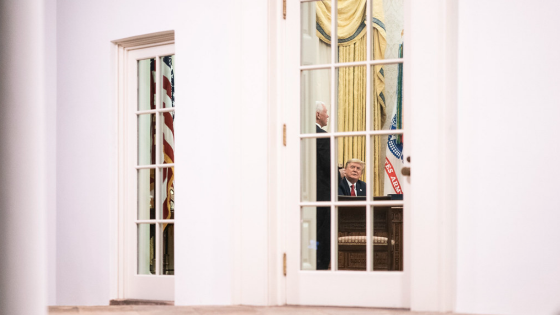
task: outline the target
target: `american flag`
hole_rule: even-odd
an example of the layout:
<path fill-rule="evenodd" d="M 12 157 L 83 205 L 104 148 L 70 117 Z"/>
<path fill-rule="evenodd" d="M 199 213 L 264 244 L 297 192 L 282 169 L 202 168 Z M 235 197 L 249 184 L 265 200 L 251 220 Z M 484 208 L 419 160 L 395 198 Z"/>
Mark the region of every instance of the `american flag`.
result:
<path fill-rule="evenodd" d="M 162 58 L 162 67 L 161 71 L 162 75 L 162 88 L 161 92 L 162 100 L 162 108 L 174 108 L 174 83 L 173 56 L 167 56 Z M 174 112 L 163 112 L 162 130 L 163 162 L 166 164 L 174 163 Z M 174 167 L 162 168 L 162 191 L 163 208 L 163 219 L 171 219 L 171 196 L 174 190 Z"/>

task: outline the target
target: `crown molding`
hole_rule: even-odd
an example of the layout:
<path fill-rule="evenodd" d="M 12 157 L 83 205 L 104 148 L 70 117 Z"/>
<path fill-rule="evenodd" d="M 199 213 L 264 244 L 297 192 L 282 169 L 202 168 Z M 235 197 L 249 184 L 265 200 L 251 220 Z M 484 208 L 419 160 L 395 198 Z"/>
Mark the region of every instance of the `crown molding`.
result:
<path fill-rule="evenodd" d="M 174 42 L 175 34 L 174 30 L 169 30 L 171 31 L 166 31 L 136 36 L 120 39 L 112 41 L 112 43 L 116 44 L 124 48 L 129 48 L 133 47 L 150 45 L 155 44 L 160 44 L 164 42 Z"/>

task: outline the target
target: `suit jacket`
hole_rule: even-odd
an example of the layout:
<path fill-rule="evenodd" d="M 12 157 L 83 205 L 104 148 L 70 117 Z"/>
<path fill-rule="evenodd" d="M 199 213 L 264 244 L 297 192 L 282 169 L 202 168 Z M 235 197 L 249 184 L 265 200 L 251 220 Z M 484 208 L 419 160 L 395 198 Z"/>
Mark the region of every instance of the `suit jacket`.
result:
<path fill-rule="evenodd" d="M 330 138 L 318 138 L 316 141 L 316 155 L 317 161 L 316 165 L 317 183 L 317 201 L 330 201 L 330 177 L 331 173 L 330 148 Z M 323 129 L 316 125 L 316 133 L 327 133 Z"/>
<path fill-rule="evenodd" d="M 350 188 L 350 187 L 347 180 L 343 179 L 339 181 L 338 194 L 340 195 L 349 196 L 351 195 Z M 366 183 L 360 180 L 358 180 L 355 185 L 357 196 L 366 196 Z"/>
<path fill-rule="evenodd" d="M 316 166 L 317 201 L 331 201 L 331 184 L 330 145 L 330 138 L 318 138 L 316 141 L 316 157 L 317 161 Z M 316 254 L 317 264 L 317 270 L 327 270 L 330 264 L 330 238 L 331 232 L 330 207 L 317 207 L 316 211 L 317 225 L 317 250 Z M 326 133 L 326 131 L 316 125 L 316 133 Z"/>

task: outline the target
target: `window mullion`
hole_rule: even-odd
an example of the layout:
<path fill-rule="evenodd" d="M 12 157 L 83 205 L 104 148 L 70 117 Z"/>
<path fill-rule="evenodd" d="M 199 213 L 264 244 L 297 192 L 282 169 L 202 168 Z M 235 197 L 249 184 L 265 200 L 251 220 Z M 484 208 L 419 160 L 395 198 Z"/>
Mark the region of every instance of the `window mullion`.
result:
<path fill-rule="evenodd" d="M 156 196 L 155 215 L 156 220 L 160 219 L 161 208 L 162 204 L 161 197 L 161 190 L 160 185 L 162 180 L 160 169 L 157 165 L 161 165 L 161 157 L 159 153 L 161 152 L 161 124 L 160 115 L 157 111 L 160 107 L 161 82 L 160 81 L 161 70 L 160 67 L 159 56 L 155 56 L 156 73 L 155 84 L 155 100 L 156 104 L 155 105 L 156 133 L 154 141 L 156 145 L 155 148 L 155 164 L 156 162 L 155 171 L 155 181 L 154 188 Z M 162 234 L 160 230 L 160 223 L 156 222 L 155 252 L 156 270 L 155 275 L 160 275 L 160 270 L 161 266 L 160 255 L 162 240 Z"/>
<path fill-rule="evenodd" d="M 174 167 L 174 163 L 170 163 L 166 164 L 162 164 L 144 165 L 138 165 L 135 167 L 137 170 L 142 169 L 157 169 Z"/>
<path fill-rule="evenodd" d="M 161 158 L 160 154 L 161 150 L 161 120 L 157 111 L 160 107 L 160 101 L 161 85 L 160 79 L 161 71 L 160 67 L 159 56 L 156 56 L 155 59 L 156 70 L 155 87 L 155 105 L 156 113 L 154 113 L 156 121 L 156 133 L 154 141 L 156 145 L 155 146 L 155 164 L 156 180 L 154 186 L 157 201 L 155 207 L 156 213 L 155 218 L 160 220 L 161 207 L 162 201 L 160 200 L 161 196 L 161 191 L 160 187 L 161 181 L 161 175 L 159 165 L 161 165 Z"/>
<path fill-rule="evenodd" d="M 135 220 L 134 222 L 137 224 L 153 224 L 157 223 L 168 224 L 173 224 L 175 223 L 173 219 L 169 220 L 162 220 L 158 219 L 154 220 L 150 220 L 146 219 L 147 220 Z"/>
<path fill-rule="evenodd" d="M 310 138 L 314 139 L 323 138 L 330 138 L 331 136 L 338 137 L 364 136 L 369 135 L 377 136 L 388 135 L 404 134 L 404 129 L 385 129 L 381 130 L 363 131 L 345 132 L 341 132 L 314 134 L 299 134 L 300 139 L 305 139 Z"/>
<path fill-rule="evenodd" d="M 366 271 L 373 271 L 373 251 L 372 240 L 373 230 L 372 226 L 373 220 L 373 214 L 372 207 L 368 206 L 365 208 L 366 212 Z M 368 134 L 365 139 L 366 155 L 366 177 L 369 181 L 371 183 L 366 191 L 366 200 L 368 201 L 373 200 L 374 182 L 373 178 L 374 174 L 373 170 L 373 166 L 371 162 L 371 143 L 372 135 Z M 367 65 L 366 68 L 366 117 L 366 132 L 371 130 L 371 114 L 372 108 L 370 107 L 372 94 L 371 87 L 372 77 L 371 65 Z M 372 0 L 367 0 L 366 7 L 366 60 L 373 60 L 371 48 L 372 33 L 371 24 L 372 19 L 371 12 Z"/>
<path fill-rule="evenodd" d="M 395 58 L 393 59 L 383 59 L 373 60 L 357 61 L 351 62 L 337 63 L 337 67 L 346 67 L 363 66 L 380 65 L 384 65 L 399 64 L 404 63 L 404 58 Z M 331 64 L 319 64 L 315 65 L 306 65 L 300 66 L 300 71 L 312 70 L 329 69 L 331 66 Z"/>
<path fill-rule="evenodd" d="M 403 206 L 404 202 L 400 200 L 375 200 L 371 201 L 343 201 L 321 202 L 299 202 L 300 207 L 323 207 L 327 205 L 332 204 L 338 207 L 362 207 L 366 206 L 383 207 L 394 207 Z"/>
<path fill-rule="evenodd" d="M 331 269 L 332 273 L 338 269 L 338 235 L 337 231 L 338 221 L 338 208 L 334 206 L 333 199 L 338 195 L 337 190 L 337 185 L 335 185 L 338 171 L 337 163 L 335 163 L 337 156 L 335 148 L 337 148 L 336 139 L 332 133 L 334 128 L 334 130 L 338 131 L 337 120 L 337 97 L 338 93 L 337 74 L 335 64 L 338 60 L 338 22 L 338 1 L 333 1 L 331 7 L 331 107 L 330 115 L 332 118 L 332 122 L 330 144 L 331 166 L 331 177 L 330 181 L 331 185 L 331 241 Z"/>
<path fill-rule="evenodd" d="M 137 110 L 135 114 L 137 115 L 148 114 L 153 114 L 157 113 L 170 112 L 174 111 L 174 108 L 157 108 L 155 109 L 138 111 Z"/>
<path fill-rule="evenodd" d="M 156 68 L 155 91 L 156 91 L 155 100 L 156 104 L 155 105 L 156 125 L 156 135 L 155 139 L 156 147 L 156 165 L 161 164 L 161 157 L 159 153 L 161 150 L 161 141 L 160 137 L 161 131 L 161 123 L 159 115 L 158 109 L 160 109 L 161 99 L 161 84 L 160 80 L 161 72 L 160 61 L 159 63 L 160 57 L 158 56 L 155 57 Z M 159 181 L 158 184 L 159 186 Z"/>

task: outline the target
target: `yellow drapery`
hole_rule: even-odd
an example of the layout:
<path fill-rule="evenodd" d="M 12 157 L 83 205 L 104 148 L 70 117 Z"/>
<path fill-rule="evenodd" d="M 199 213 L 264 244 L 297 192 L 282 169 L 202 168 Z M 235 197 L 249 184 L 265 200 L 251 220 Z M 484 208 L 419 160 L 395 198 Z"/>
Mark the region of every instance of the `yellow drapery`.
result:
<path fill-rule="evenodd" d="M 364 21 L 366 14 L 366 0 L 338 0 L 338 24 L 337 31 L 339 42 L 339 46 L 345 46 L 352 45 L 366 34 L 366 29 L 364 28 L 360 29 L 360 26 Z M 317 23 L 322 30 L 324 30 L 324 34 L 317 30 L 317 36 L 324 42 L 330 45 L 331 25 L 331 1 L 320 1 L 316 3 Z"/>
<path fill-rule="evenodd" d="M 365 131 L 366 95 L 366 71 L 365 66 L 359 67 L 346 67 L 338 69 L 338 116 L 337 131 Z M 366 60 L 367 47 L 366 28 L 362 26 L 365 19 L 366 0 L 338 0 L 338 54 L 339 62 L 350 62 Z M 372 76 L 372 127 L 377 130 L 382 129 L 386 118 L 385 103 L 383 94 L 385 85 L 382 66 L 374 66 Z M 386 44 L 386 35 L 383 23 L 384 19 L 382 0 L 373 0 L 372 45 L 373 59 L 384 59 Z M 355 158 L 365 161 L 366 151 L 365 136 L 360 136 L 339 138 L 338 145 L 337 160 L 339 164 L 345 164 L 348 159 Z M 331 44 L 331 6 L 329 1 L 316 2 L 317 22 L 318 26 L 317 35 L 326 44 Z M 380 182 L 384 174 L 379 171 L 381 163 L 381 138 L 376 136 L 373 140 L 372 166 L 374 171 L 373 187 L 375 196 L 382 195 Z M 365 181 L 365 171 L 361 178 Z"/>

